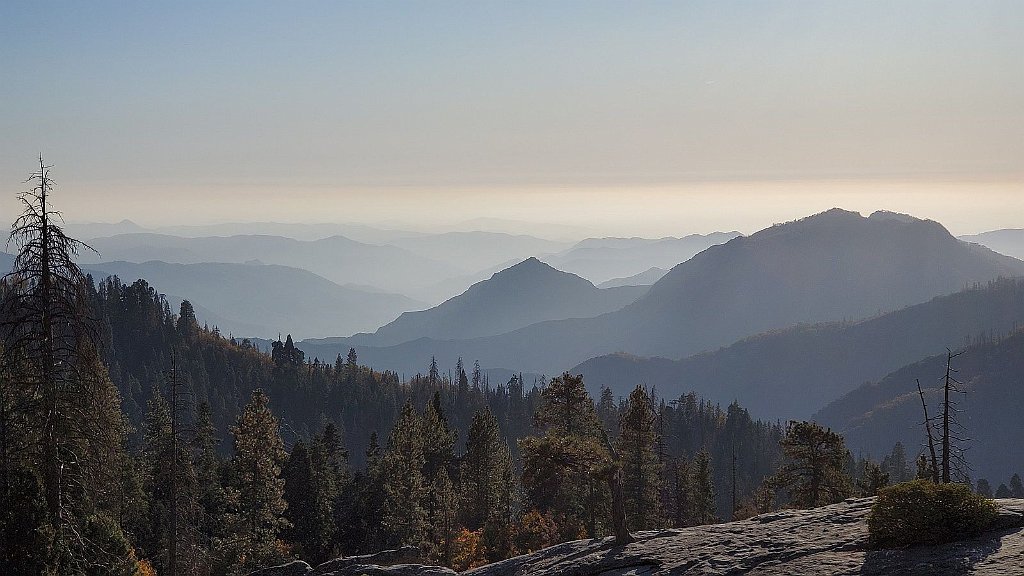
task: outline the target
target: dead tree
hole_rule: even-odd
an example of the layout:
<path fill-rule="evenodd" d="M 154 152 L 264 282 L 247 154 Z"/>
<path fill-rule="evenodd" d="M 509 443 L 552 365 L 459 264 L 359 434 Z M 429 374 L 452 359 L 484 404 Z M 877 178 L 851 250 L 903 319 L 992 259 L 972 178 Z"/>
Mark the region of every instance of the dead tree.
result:
<path fill-rule="evenodd" d="M 934 440 L 931 427 L 931 420 L 928 414 L 927 407 L 924 394 L 920 384 L 919 380 L 916 380 L 924 414 L 924 424 L 926 429 L 928 445 L 931 459 L 930 463 L 933 480 L 934 483 L 939 483 L 939 472 Z"/>
<path fill-rule="evenodd" d="M 958 448 L 955 454 L 953 451 L 952 441 L 963 442 L 965 439 L 955 435 L 952 428 L 963 430 L 956 416 L 957 412 L 955 404 L 951 399 L 951 392 L 964 393 L 960 387 L 964 384 L 951 375 L 957 371 L 951 367 L 951 360 L 964 352 L 953 353 L 947 347 L 947 359 L 943 390 L 944 394 L 942 422 L 942 449 L 941 462 L 943 483 L 948 483 L 952 481 L 952 468 L 956 467 L 958 473 L 962 476 L 966 476 L 966 465 L 962 457 L 962 449 Z"/>
<path fill-rule="evenodd" d="M 13 223 L 7 245 L 14 244 L 18 250 L 12 271 L 4 277 L 5 291 L 1 328 L 4 341 L 4 361 L 9 366 L 18 366 L 17 374 L 31 390 L 33 419 L 38 422 L 39 467 L 49 520 L 59 541 L 68 520 L 65 516 L 65 500 L 73 487 L 69 486 L 81 463 L 72 445 L 74 440 L 83 441 L 74 422 L 89 415 L 80 414 L 91 377 L 82 373 L 86 363 L 82 361 L 83 348 L 95 342 L 96 334 L 87 312 L 86 278 L 73 259 L 81 249 L 92 249 L 66 235 L 61 228 L 63 217 L 49 202 L 54 183 L 50 176 L 50 168 L 39 157 L 39 169 L 26 181 L 32 188 L 17 195 L 24 211 Z"/>

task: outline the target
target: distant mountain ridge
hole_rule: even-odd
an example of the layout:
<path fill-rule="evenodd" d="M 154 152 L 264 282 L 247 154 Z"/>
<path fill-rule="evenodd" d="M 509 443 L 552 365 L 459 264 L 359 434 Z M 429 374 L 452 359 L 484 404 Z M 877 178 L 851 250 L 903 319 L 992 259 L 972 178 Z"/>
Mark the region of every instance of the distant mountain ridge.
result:
<path fill-rule="evenodd" d="M 672 269 L 643 296 L 623 309 L 592 318 L 545 321 L 501 335 L 455 341 L 418 340 L 395 346 L 356 348 L 368 363 L 404 369 L 411 358 L 419 367 L 424 356 L 436 355 L 449 364 L 459 357 L 479 359 L 482 365 L 551 374 L 568 369 L 589 358 L 616 352 L 679 358 L 724 346 L 750 335 L 797 324 L 863 318 L 955 292 L 967 285 L 1003 276 L 1024 275 L 1024 262 L 1000 255 L 982 247 L 958 241 L 936 222 L 877 214 L 866 218 L 854 212 L 835 209 L 710 247 Z M 320 356 L 333 357 L 337 351 L 310 341 L 304 345 L 321 350 Z"/>
<path fill-rule="evenodd" d="M 371 334 L 361 334 L 349 339 L 330 340 L 340 346 L 358 343 L 365 346 L 388 346 L 423 338 L 453 340 L 497 335 L 542 321 L 569 318 L 587 318 L 622 308 L 646 292 L 646 287 L 640 286 L 600 289 L 583 278 L 556 269 L 532 257 L 492 275 L 489 279 L 476 283 L 463 293 L 427 310 L 406 313 Z"/>
<path fill-rule="evenodd" d="M 724 348 L 678 360 L 611 354 L 590 359 L 574 367 L 571 372 L 584 374 L 589 388 L 596 393 L 602 386 L 612 388 L 617 395 L 626 395 L 638 382 L 655 387 L 665 396 L 674 397 L 692 390 L 707 399 L 725 404 L 737 400 L 761 417 L 772 419 L 804 419 L 866 381 L 878 380 L 892 371 L 942 349 L 962 345 L 965 340 L 983 333 L 1005 334 L 1024 324 L 1024 279 L 1004 279 L 862 321 L 801 325 L 749 337 Z"/>
<path fill-rule="evenodd" d="M 1024 458 L 1024 446 L 1016 440 L 1024 436 L 1024 421 L 1021 417 L 1021 399 L 1024 392 L 1024 331 L 1020 330 L 1007 337 L 982 340 L 969 347 L 952 361 L 966 394 L 954 394 L 959 421 L 965 429 L 956 435 L 965 438 L 966 456 L 972 478 L 985 477 L 998 482 L 1019 471 Z M 916 387 L 918 379 L 925 390 L 930 414 L 937 415 L 941 402 L 941 386 L 945 372 L 946 352 L 940 349 L 936 354 L 893 371 L 883 378 L 856 388 L 815 414 L 814 419 L 842 433 L 851 449 L 878 457 L 888 452 L 896 441 L 901 441 L 912 456 L 922 451 L 926 437 L 920 400 Z"/>
<path fill-rule="evenodd" d="M 1024 229 L 1002 229 L 971 235 L 959 236 L 961 240 L 982 245 L 994 251 L 1002 254 L 1020 259 L 1024 259 Z"/>
<path fill-rule="evenodd" d="M 375 326 L 405 310 L 423 305 L 402 295 L 368 292 L 341 286 L 305 270 L 276 265 L 217 263 L 176 264 L 156 261 L 137 263 L 120 261 L 89 264 L 86 270 L 102 276 L 116 275 L 125 283 L 131 283 L 140 277 L 167 294 L 169 301 L 188 299 L 195 303 L 200 320 L 216 324 L 222 333 L 248 336 L 275 337 L 280 333 L 291 333 L 301 337 L 316 337 L 345 331 L 353 333 Z M 214 318 L 204 318 L 204 311 L 211 313 Z"/>
<path fill-rule="evenodd" d="M 653 267 L 645 271 L 628 277 L 616 278 L 598 284 L 598 288 L 610 288 L 624 286 L 637 286 L 652 285 L 666 275 L 668 270 L 656 267 Z"/>
<path fill-rule="evenodd" d="M 741 235 L 734 231 L 655 239 L 641 238 L 621 238 L 613 237 L 584 239 L 565 251 L 542 258 L 546 262 L 558 269 L 573 273 L 599 284 L 612 279 L 636 275 L 654 268 L 669 269 L 689 259 L 710 246 L 721 244 Z"/>
<path fill-rule="evenodd" d="M 93 264 L 101 259 L 111 261 L 146 262 L 156 260 L 171 263 L 189 264 L 219 262 L 226 263 L 242 263 L 253 260 L 307 270 L 339 284 L 358 283 L 379 287 L 398 286 L 408 287 L 411 294 L 416 288 L 429 285 L 434 278 L 460 274 L 460 270 L 450 265 L 423 257 L 397 247 L 360 243 L 342 236 L 336 236 L 310 241 L 302 241 L 278 236 L 252 235 L 189 238 L 151 233 L 139 233 L 92 239 L 88 242 L 100 255 L 82 254 L 82 264 Z"/>

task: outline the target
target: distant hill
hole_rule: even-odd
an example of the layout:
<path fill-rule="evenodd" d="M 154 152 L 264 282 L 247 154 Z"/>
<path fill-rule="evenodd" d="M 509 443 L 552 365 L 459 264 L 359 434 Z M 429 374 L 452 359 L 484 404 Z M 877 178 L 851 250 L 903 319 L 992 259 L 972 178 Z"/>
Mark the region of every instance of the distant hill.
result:
<path fill-rule="evenodd" d="M 217 326 L 225 334 L 276 338 L 278 334 L 290 333 L 298 337 L 314 337 L 362 331 L 377 326 L 405 310 L 423 305 L 404 296 L 363 291 L 341 286 L 305 270 L 276 265 L 217 263 L 177 264 L 154 261 L 142 263 L 121 262 L 90 263 L 86 268 L 101 274 L 118 276 L 125 284 L 141 278 L 165 292 L 172 303 L 187 298 L 195 303 L 200 320 Z M 203 318 L 206 310 L 213 316 Z"/>
<path fill-rule="evenodd" d="M 82 263 L 93 264 L 101 259 L 134 262 L 158 261 L 187 264 L 212 262 L 243 263 L 254 260 L 266 263 L 305 269 L 339 284 L 355 283 L 369 285 L 395 292 L 397 287 L 403 288 L 402 293 L 414 293 L 416 288 L 435 283 L 437 279 L 464 273 L 451 265 L 428 259 L 397 247 L 367 244 L 336 236 L 310 241 L 302 241 L 278 236 L 250 235 L 187 238 L 160 234 L 126 234 L 89 240 L 100 255 L 82 254 Z"/>
<path fill-rule="evenodd" d="M 1024 259 L 1024 229 L 1002 229 L 973 235 L 969 235 L 958 237 L 963 241 L 975 243 L 985 246 L 994 251 L 1002 254 L 1020 259 Z"/>
<path fill-rule="evenodd" d="M 435 354 L 449 364 L 457 357 L 479 359 L 482 365 L 553 374 L 596 356 L 621 351 L 640 355 L 679 358 L 727 345 L 749 335 L 799 324 L 867 317 L 955 292 L 970 284 L 1004 276 L 1024 275 L 1024 262 L 957 240 L 937 222 L 880 214 L 865 218 L 856 213 L 836 209 L 711 247 L 673 269 L 632 305 L 594 318 L 547 321 L 496 336 L 456 341 L 419 340 L 393 347 L 360 349 L 359 355 L 369 363 L 398 369 L 413 360 L 421 366 L 423 356 Z"/>
<path fill-rule="evenodd" d="M 958 435 L 970 439 L 966 444 L 972 479 L 983 477 L 999 482 L 1020 471 L 1024 456 L 1024 445 L 1018 439 L 1024 437 L 1024 420 L 1021 416 L 1024 393 L 1024 331 L 1019 331 L 1009 337 L 981 342 L 970 347 L 953 361 L 956 377 L 965 384 L 966 395 L 955 395 L 960 421 L 966 429 Z M 901 368 L 879 380 L 859 387 L 818 412 L 814 419 L 839 431 L 844 435 L 850 448 L 879 457 L 888 452 L 896 441 L 902 441 L 914 455 L 925 445 L 926 437 L 922 424 L 923 416 L 915 381 L 919 379 L 926 393 L 930 414 L 937 415 L 940 405 L 940 389 L 946 361 L 945 349 L 937 349 L 941 353 Z"/>
<path fill-rule="evenodd" d="M 561 252 L 542 259 L 556 268 L 579 275 L 596 283 L 601 283 L 612 279 L 636 275 L 653 268 L 669 269 L 711 246 L 724 243 L 740 235 L 738 232 L 716 232 L 704 235 L 696 234 L 678 238 L 672 237 L 657 239 L 635 238 L 588 238 Z"/>
<path fill-rule="evenodd" d="M 429 259 L 446 262 L 457 267 L 474 271 L 480 270 L 511 261 L 519 261 L 532 256 L 539 256 L 560 251 L 566 248 L 569 244 L 520 234 L 516 235 L 501 233 L 473 231 L 475 232 L 452 232 L 396 238 L 390 244 Z"/>
<path fill-rule="evenodd" d="M 669 271 L 655 266 L 645 271 L 632 276 L 608 280 L 597 285 L 600 288 L 610 288 L 624 286 L 647 286 L 652 285 L 663 277 Z"/>
<path fill-rule="evenodd" d="M 671 398 L 692 390 L 704 397 L 723 404 L 737 400 L 761 417 L 779 419 L 805 418 L 864 382 L 876 380 L 898 368 L 947 347 L 955 347 L 982 334 L 1006 334 L 1024 324 L 1024 280 L 1005 279 L 862 321 L 801 325 L 750 337 L 724 348 L 679 360 L 613 354 L 592 358 L 571 370 L 585 375 L 588 386 L 595 392 L 605 385 L 624 397 L 638 382 L 657 387 L 660 394 Z"/>
<path fill-rule="evenodd" d="M 590 282 L 575 275 L 557 270 L 532 257 L 494 274 L 488 279 L 475 284 L 463 293 L 427 310 L 406 313 L 369 335 L 361 335 L 355 339 L 364 345 L 387 346 L 425 337 L 440 340 L 453 340 L 501 334 L 538 322 L 555 319 L 591 317 L 622 308 L 646 292 L 646 287 L 631 286 L 600 290 Z"/>
<path fill-rule="evenodd" d="M 85 239 L 123 234 L 136 233 L 142 233 L 151 231 L 127 219 L 121 221 L 114 223 L 103 223 L 91 222 L 87 223 L 77 222 L 71 222 L 66 224 L 64 228 L 65 232 L 71 237 L 79 239 Z"/>

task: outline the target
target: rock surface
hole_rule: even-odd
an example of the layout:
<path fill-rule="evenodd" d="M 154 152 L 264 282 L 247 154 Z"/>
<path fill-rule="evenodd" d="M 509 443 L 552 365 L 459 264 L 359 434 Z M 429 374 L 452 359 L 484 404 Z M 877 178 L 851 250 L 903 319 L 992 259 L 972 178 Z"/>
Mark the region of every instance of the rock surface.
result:
<path fill-rule="evenodd" d="M 783 511 L 760 515 L 749 520 L 709 526 L 635 533 L 636 542 L 616 548 L 609 539 L 575 541 L 472 570 L 466 576 L 629 576 L 757 574 L 769 576 L 814 575 L 1002 575 L 1024 574 L 1024 500 L 1000 500 L 1000 521 L 995 529 L 974 539 L 938 546 L 913 548 L 906 550 L 868 550 L 866 518 L 874 499 L 852 499 L 840 504 L 804 511 Z"/>
<path fill-rule="evenodd" d="M 761 576 L 879 576 L 895 575 L 994 576 L 1024 575 L 1024 500 L 1014 499 L 997 500 L 1001 512 L 994 528 L 976 538 L 938 546 L 916 547 L 904 550 L 869 550 L 866 519 L 874 499 L 850 499 L 843 503 L 811 510 L 787 510 L 760 515 L 748 520 L 715 525 L 634 533 L 636 541 L 624 546 L 615 546 L 611 538 L 573 541 L 469 571 L 463 576 L 638 576 L 755 574 Z M 455 576 L 450 569 L 414 564 L 376 565 L 404 558 L 402 551 L 388 551 L 376 555 L 338 559 L 301 572 L 263 572 L 259 575 L 291 576 Z"/>

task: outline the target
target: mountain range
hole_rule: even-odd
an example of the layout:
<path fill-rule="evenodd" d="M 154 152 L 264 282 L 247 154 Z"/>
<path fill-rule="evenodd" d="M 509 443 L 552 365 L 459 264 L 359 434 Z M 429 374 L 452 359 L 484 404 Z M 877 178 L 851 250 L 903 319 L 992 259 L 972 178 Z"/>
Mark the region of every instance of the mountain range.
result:
<path fill-rule="evenodd" d="M 628 286 L 600 289 L 579 276 L 558 270 L 532 257 L 492 275 L 489 279 L 476 283 L 463 293 L 427 310 L 404 313 L 372 334 L 360 334 L 348 339 L 330 340 L 341 347 L 359 344 L 366 346 L 389 346 L 421 338 L 452 340 L 497 335 L 547 320 L 591 317 L 622 308 L 645 293 L 647 286 Z"/>
<path fill-rule="evenodd" d="M 392 319 L 403 311 L 424 305 L 401 295 L 365 291 L 339 285 L 305 270 L 276 265 L 216 263 L 177 264 L 162 262 L 133 263 L 120 261 L 91 264 L 86 267 L 95 276 L 115 275 L 128 284 L 141 277 L 167 296 L 169 301 L 191 300 L 197 309 L 197 317 L 202 321 L 216 326 L 225 334 L 271 337 L 287 333 L 311 337 L 366 330 Z"/>
<path fill-rule="evenodd" d="M 576 274 L 598 284 L 613 279 L 640 274 L 652 268 L 669 269 L 711 246 L 724 243 L 740 235 L 739 232 L 716 232 L 705 235 L 697 234 L 682 237 L 670 237 L 658 239 L 636 238 L 589 238 L 581 241 L 565 251 L 543 258 L 545 262 L 558 269 Z"/>
<path fill-rule="evenodd" d="M 1024 229 L 1001 229 L 973 235 L 960 236 L 959 238 L 965 241 L 979 244 L 987 247 L 999 253 L 1020 259 L 1024 259 Z"/>
<path fill-rule="evenodd" d="M 545 321 L 499 335 L 457 340 L 420 339 L 393 346 L 357 348 L 361 359 L 376 365 L 413 372 L 432 354 L 450 364 L 458 357 L 478 359 L 482 365 L 554 374 L 593 357 L 616 352 L 680 358 L 725 346 L 750 335 L 797 324 L 864 318 L 918 303 L 997 277 L 1024 275 L 1024 262 L 955 239 L 939 223 L 880 212 L 867 216 L 835 209 L 806 218 L 780 225 L 709 248 L 673 268 L 641 298 L 619 310 L 595 317 Z M 333 357 L 340 351 L 326 343 L 307 342 L 303 348 L 322 357 Z"/>
<path fill-rule="evenodd" d="M 956 443 L 966 449 L 965 455 L 972 470 L 965 470 L 972 478 L 987 477 L 999 482 L 1020 470 L 1020 464 L 1024 459 L 1024 451 L 1017 439 L 1024 436 L 1024 421 L 1021 417 L 1024 382 L 1024 331 L 1018 331 L 1006 337 L 980 339 L 952 360 L 953 375 L 964 384 L 959 387 L 964 393 L 952 393 L 960 428 L 955 426 Z M 896 441 L 902 441 L 910 455 L 925 451 L 926 437 L 921 400 L 917 390 L 917 380 L 924 390 L 930 417 L 940 415 L 947 354 L 943 349 L 940 353 L 903 367 L 874 382 L 864 384 L 831 403 L 816 414 L 814 419 L 842 433 L 851 449 L 878 457 L 888 453 Z"/>
<path fill-rule="evenodd" d="M 772 419 L 806 419 L 829 402 L 868 381 L 874 381 L 903 366 L 932 355 L 948 347 L 955 348 L 987 334 L 1007 334 L 1024 325 L 1024 279 L 1002 279 L 873 318 L 855 321 L 799 325 L 750 337 L 723 348 L 683 359 L 645 358 L 624 354 L 610 354 L 587 360 L 570 371 L 584 374 L 590 391 L 596 395 L 602 387 L 610 387 L 617 396 L 625 396 L 638 382 L 655 387 L 662 397 L 673 398 L 690 391 L 724 405 L 736 399 L 760 417 Z"/>

